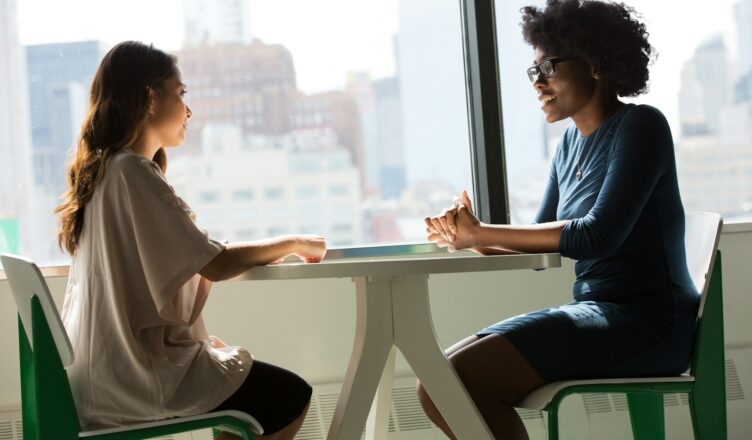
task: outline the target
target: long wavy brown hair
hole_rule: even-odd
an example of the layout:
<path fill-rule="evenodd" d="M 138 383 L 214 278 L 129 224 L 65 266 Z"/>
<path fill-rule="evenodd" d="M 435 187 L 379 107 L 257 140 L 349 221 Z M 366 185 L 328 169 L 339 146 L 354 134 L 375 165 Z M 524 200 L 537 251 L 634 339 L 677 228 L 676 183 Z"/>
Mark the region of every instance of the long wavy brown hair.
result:
<path fill-rule="evenodd" d="M 83 227 L 84 211 L 98 184 L 103 178 L 107 161 L 114 153 L 132 144 L 142 132 L 147 121 L 150 102 L 149 89 L 160 93 L 165 80 L 178 73 L 176 58 L 152 46 L 134 41 L 126 41 L 115 46 L 104 56 L 92 81 L 87 115 L 83 122 L 67 173 L 68 188 L 62 196 L 62 202 L 54 211 L 60 215 L 58 238 L 59 246 L 72 255 L 75 253 Z M 153 159 L 165 173 L 167 164 L 165 152 L 160 147 Z"/>

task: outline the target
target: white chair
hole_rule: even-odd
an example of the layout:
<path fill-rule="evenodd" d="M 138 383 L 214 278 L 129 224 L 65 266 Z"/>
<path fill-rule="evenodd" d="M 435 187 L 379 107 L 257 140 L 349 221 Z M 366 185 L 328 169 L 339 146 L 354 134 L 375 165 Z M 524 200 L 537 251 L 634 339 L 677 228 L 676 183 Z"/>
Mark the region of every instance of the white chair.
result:
<path fill-rule="evenodd" d="M 695 438 L 699 440 L 719 440 L 727 438 L 725 386 L 725 370 L 723 328 L 721 258 L 717 248 L 722 225 L 722 217 L 714 213 L 692 213 L 686 215 L 685 243 L 689 273 L 701 297 L 690 373 L 674 377 L 624 378 L 560 381 L 547 384 L 532 392 L 516 405 L 521 408 L 544 411 L 548 416 L 549 440 L 558 439 L 558 408 L 562 400 L 570 394 L 587 393 L 626 393 L 634 439 L 665 439 L 663 393 L 688 393 Z"/>
<path fill-rule="evenodd" d="M 22 398 L 23 435 L 25 440 L 71 440 L 78 439 L 99 440 L 132 440 L 150 438 L 208 428 L 234 433 L 245 440 L 252 440 L 255 435 L 263 434 L 263 428 L 251 415 L 238 411 L 222 411 L 107 429 L 81 431 L 76 410 L 67 376 L 64 368 L 72 364 L 74 357 L 71 345 L 45 281 L 39 269 L 31 260 L 18 256 L 3 254 L 0 259 L 10 285 L 18 310 L 18 320 Z"/>

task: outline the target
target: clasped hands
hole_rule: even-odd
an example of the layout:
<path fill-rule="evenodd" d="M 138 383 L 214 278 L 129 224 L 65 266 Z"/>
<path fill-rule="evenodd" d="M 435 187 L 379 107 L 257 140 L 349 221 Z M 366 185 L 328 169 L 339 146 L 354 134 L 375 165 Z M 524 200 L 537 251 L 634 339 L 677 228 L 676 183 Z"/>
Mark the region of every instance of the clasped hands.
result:
<path fill-rule="evenodd" d="M 480 222 L 474 214 L 471 201 L 466 191 L 462 191 L 461 198 L 454 198 L 454 202 L 452 206 L 444 209 L 438 217 L 426 217 L 424 220 L 427 227 L 426 231 L 428 240 L 435 243 L 438 247 L 445 248 L 451 252 L 464 249 L 470 249 L 474 250 L 478 245 L 477 240 L 477 236 L 481 226 Z"/>

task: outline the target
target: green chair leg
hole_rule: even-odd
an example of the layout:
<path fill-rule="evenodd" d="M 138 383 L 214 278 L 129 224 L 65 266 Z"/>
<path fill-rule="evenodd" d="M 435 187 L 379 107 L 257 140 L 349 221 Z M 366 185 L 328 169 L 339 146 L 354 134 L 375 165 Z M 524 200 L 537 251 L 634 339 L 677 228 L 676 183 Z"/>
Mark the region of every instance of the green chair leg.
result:
<path fill-rule="evenodd" d="M 689 396 L 690 411 L 696 440 L 727 440 L 726 408 L 725 393 L 708 393 L 704 394 L 697 392 L 691 392 Z"/>
<path fill-rule="evenodd" d="M 725 355 L 723 329 L 723 311 L 721 255 L 718 251 L 713 270 L 701 320 L 698 325 L 695 353 L 693 361 L 693 372 L 696 378 L 695 385 L 689 395 L 690 408 L 695 436 L 696 440 L 727 440 L 727 413 L 725 389 Z"/>
<path fill-rule="evenodd" d="M 556 404 L 550 406 L 547 411 L 548 435 L 548 440 L 558 440 L 559 436 L 558 418 L 558 414 L 559 402 L 554 403 Z"/>
<path fill-rule="evenodd" d="M 663 394 L 627 393 L 627 397 L 634 440 L 665 440 L 665 432 Z"/>

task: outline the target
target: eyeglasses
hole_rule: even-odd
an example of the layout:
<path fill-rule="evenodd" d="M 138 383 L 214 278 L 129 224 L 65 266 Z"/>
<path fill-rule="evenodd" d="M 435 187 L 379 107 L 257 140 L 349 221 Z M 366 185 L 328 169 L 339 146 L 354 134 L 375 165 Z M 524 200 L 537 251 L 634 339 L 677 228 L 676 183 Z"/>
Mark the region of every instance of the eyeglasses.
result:
<path fill-rule="evenodd" d="M 542 61 L 539 63 L 527 69 L 527 74 L 531 82 L 535 82 L 538 77 L 545 78 L 552 76 L 556 73 L 555 65 L 562 62 L 574 59 L 577 57 L 553 57 Z"/>

